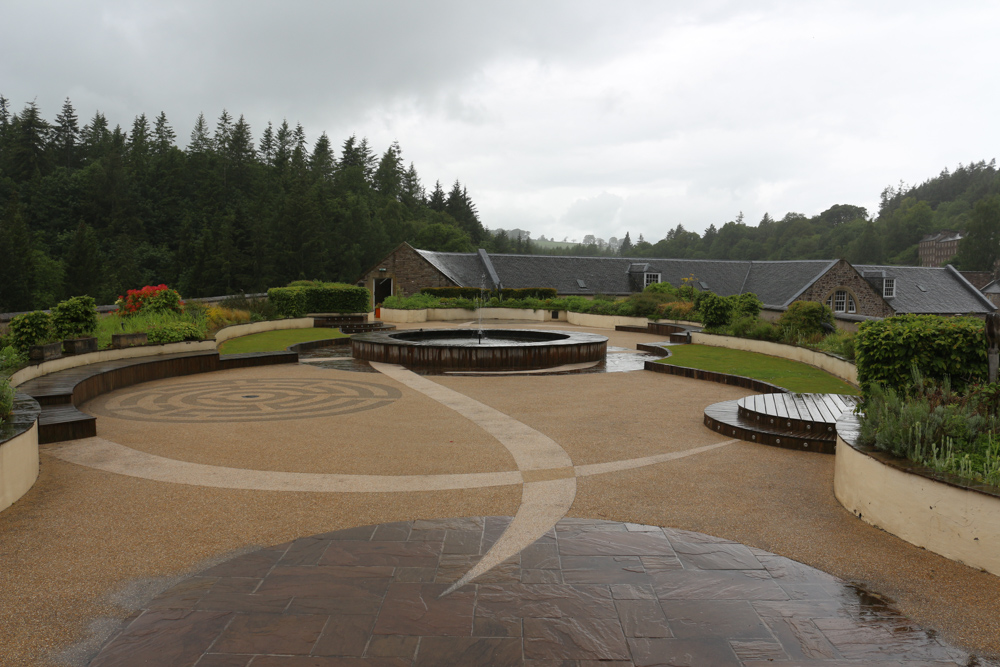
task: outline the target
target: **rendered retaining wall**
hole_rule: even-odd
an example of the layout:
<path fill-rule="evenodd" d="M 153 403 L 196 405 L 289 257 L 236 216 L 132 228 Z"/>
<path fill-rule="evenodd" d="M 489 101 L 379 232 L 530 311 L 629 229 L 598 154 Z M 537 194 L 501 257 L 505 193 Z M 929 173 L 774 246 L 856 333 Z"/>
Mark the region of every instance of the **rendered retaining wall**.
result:
<path fill-rule="evenodd" d="M 206 340 L 127 348 L 116 350 L 111 349 L 79 355 L 63 357 L 39 364 L 27 367 L 13 374 L 10 378 L 11 385 L 16 387 L 29 380 L 51 373 L 94 363 L 123 359 L 183 353 L 216 351 L 216 344 L 214 340 Z"/>
<path fill-rule="evenodd" d="M 15 395 L 14 410 L 11 419 L 0 425 L 0 511 L 4 510 L 24 495 L 36 481 L 39 473 L 38 430 L 38 416 L 41 408 L 36 401 L 28 396 L 19 393 Z"/>
<path fill-rule="evenodd" d="M 643 317 L 631 317 L 599 315 L 584 313 L 571 312 L 567 311 L 567 322 L 574 325 L 607 329 L 613 329 L 617 326 L 631 326 L 646 327 L 649 320 Z"/>
<path fill-rule="evenodd" d="M 836 452 L 834 487 L 835 495 L 840 503 L 859 518 L 910 543 L 946 557 L 1000 576 L 1000 497 L 969 488 L 963 488 L 900 469 L 887 461 L 894 458 L 879 452 L 865 452 L 854 448 L 838 434 Z"/>
<path fill-rule="evenodd" d="M 232 338 L 263 332 L 282 329 L 313 328 L 313 318 L 296 318 L 228 326 L 220 330 L 214 340 L 194 341 L 156 345 L 139 346 L 117 350 L 109 349 L 86 354 L 63 357 L 25 368 L 10 376 L 11 385 L 15 387 L 27 381 L 47 374 L 94 363 L 123 359 L 183 353 L 217 351 L 217 345 Z"/>
<path fill-rule="evenodd" d="M 309 317 L 304 318 L 297 318 L 257 322 L 227 326 L 217 332 L 215 338 L 216 346 L 230 339 L 253 334 L 277 330 L 314 328 L 314 319 Z"/>
<path fill-rule="evenodd" d="M 806 348 L 777 343 L 697 332 L 691 332 L 691 343 L 755 352 L 802 362 L 824 370 L 852 384 L 857 386 L 857 369 L 855 365 L 845 360 L 817 351 Z"/>
<path fill-rule="evenodd" d="M 481 312 L 483 320 L 499 320 L 562 321 L 567 318 L 564 311 L 557 311 L 560 315 L 552 319 L 552 311 L 542 310 L 502 308 L 483 308 L 479 310 L 438 308 L 409 310 L 399 309 L 389 309 L 382 307 L 380 313 L 380 319 L 387 323 L 417 323 L 433 321 L 477 321 Z"/>

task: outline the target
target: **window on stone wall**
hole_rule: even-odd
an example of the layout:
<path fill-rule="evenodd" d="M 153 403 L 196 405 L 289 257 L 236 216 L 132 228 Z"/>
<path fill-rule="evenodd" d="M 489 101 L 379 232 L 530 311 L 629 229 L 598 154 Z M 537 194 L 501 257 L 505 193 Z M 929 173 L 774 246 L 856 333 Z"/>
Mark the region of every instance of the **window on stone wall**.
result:
<path fill-rule="evenodd" d="M 842 313 L 857 313 L 856 304 L 853 295 L 844 290 L 836 290 L 827 300 L 825 304 L 835 312 Z"/>
<path fill-rule="evenodd" d="M 644 287 L 648 287 L 649 285 L 654 284 L 661 282 L 661 273 L 645 273 L 644 278 Z"/>
<path fill-rule="evenodd" d="M 885 278 L 883 285 L 883 298 L 893 298 L 895 295 L 895 278 Z"/>
<path fill-rule="evenodd" d="M 847 312 L 852 314 L 856 312 L 856 305 L 852 295 L 848 292 L 847 299 L 848 303 L 847 304 Z"/>

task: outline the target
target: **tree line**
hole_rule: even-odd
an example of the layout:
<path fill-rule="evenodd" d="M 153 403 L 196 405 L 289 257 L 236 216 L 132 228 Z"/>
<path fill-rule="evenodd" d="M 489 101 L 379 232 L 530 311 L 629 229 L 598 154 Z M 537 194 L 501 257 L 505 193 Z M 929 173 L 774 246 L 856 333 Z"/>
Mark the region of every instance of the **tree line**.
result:
<path fill-rule="evenodd" d="M 82 125 L 69 99 L 52 121 L 46 120 L 34 102 L 13 113 L 7 100 L 0 95 L 0 312 L 47 308 L 68 296 L 86 294 L 109 304 L 128 289 L 165 282 L 191 297 L 262 291 L 300 278 L 352 282 L 402 241 L 431 250 L 470 251 L 493 243 L 466 188 L 457 179 L 447 191 L 438 181 L 427 191 L 412 162 L 407 166 L 396 142 L 379 155 L 365 138 L 347 137 L 336 150 L 326 132 L 308 146 L 304 127 L 269 123 L 256 140 L 247 121 L 224 110 L 213 126 L 200 114 L 184 149 L 163 112 L 151 120 L 141 113 L 128 129 L 112 127 L 100 111 Z"/>
<path fill-rule="evenodd" d="M 704 259 L 759 260 L 845 259 L 854 264 L 919 265 L 918 243 L 926 235 L 944 230 L 962 231 L 966 234 L 952 263 L 963 270 L 992 270 L 1000 256 L 1000 177 L 995 160 L 960 165 L 953 171 L 946 170 L 918 185 L 901 184 L 885 188 L 881 194 L 879 210 L 873 218 L 864 207 L 846 204 L 835 205 L 814 217 L 792 212 L 777 220 L 766 213 L 756 225 L 749 224 L 742 214 L 718 227 L 710 225 L 703 234 L 687 230 L 681 223 L 669 230 L 661 240 L 651 243 L 641 236 L 635 241 L 627 234 L 616 250 L 595 244 L 548 250 L 546 254 Z"/>

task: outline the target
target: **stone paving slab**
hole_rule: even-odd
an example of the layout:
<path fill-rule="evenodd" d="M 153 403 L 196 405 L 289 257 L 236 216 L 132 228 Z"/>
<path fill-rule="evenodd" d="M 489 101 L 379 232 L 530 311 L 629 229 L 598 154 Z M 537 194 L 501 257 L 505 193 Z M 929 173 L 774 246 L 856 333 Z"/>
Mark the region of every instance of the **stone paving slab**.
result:
<path fill-rule="evenodd" d="M 741 666 L 966 665 L 971 657 L 911 623 L 884 604 L 832 576 L 786 558 L 710 536 L 673 529 L 598 520 L 564 519 L 530 546 L 479 579 L 445 595 L 449 582 L 484 555 L 512 521 L 510 517 L 466 517 L 365 526 L 308 537 L 237 557 L 188 578 L 154 599 L 91 661 L 91 667 L 170 666 L 229 667 L 253 665 L 330 667 L 353 666 L 519 666 L 550 667 L 686 665 Z"/>

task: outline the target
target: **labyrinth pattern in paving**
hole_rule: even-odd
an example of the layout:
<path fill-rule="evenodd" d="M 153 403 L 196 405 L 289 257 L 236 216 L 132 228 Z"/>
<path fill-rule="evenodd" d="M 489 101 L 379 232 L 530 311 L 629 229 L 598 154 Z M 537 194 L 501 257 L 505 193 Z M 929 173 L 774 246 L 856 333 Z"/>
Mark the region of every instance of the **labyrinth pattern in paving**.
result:
<path fill-rule="evenodd" d="M 89 411 L 100 416 L 131 420 L 184 423 L 199 422 L 245 422 L 298 419 L 340 415 L 383 407 L 399 398 L 402 394 L 398 389 L 383 384 L 335 379 L 285 379 L 276 378 L 188 382 L 178 385 L 144 386 L 131 391 L 116 392 L 102 405 L 89 405 Z"/>

